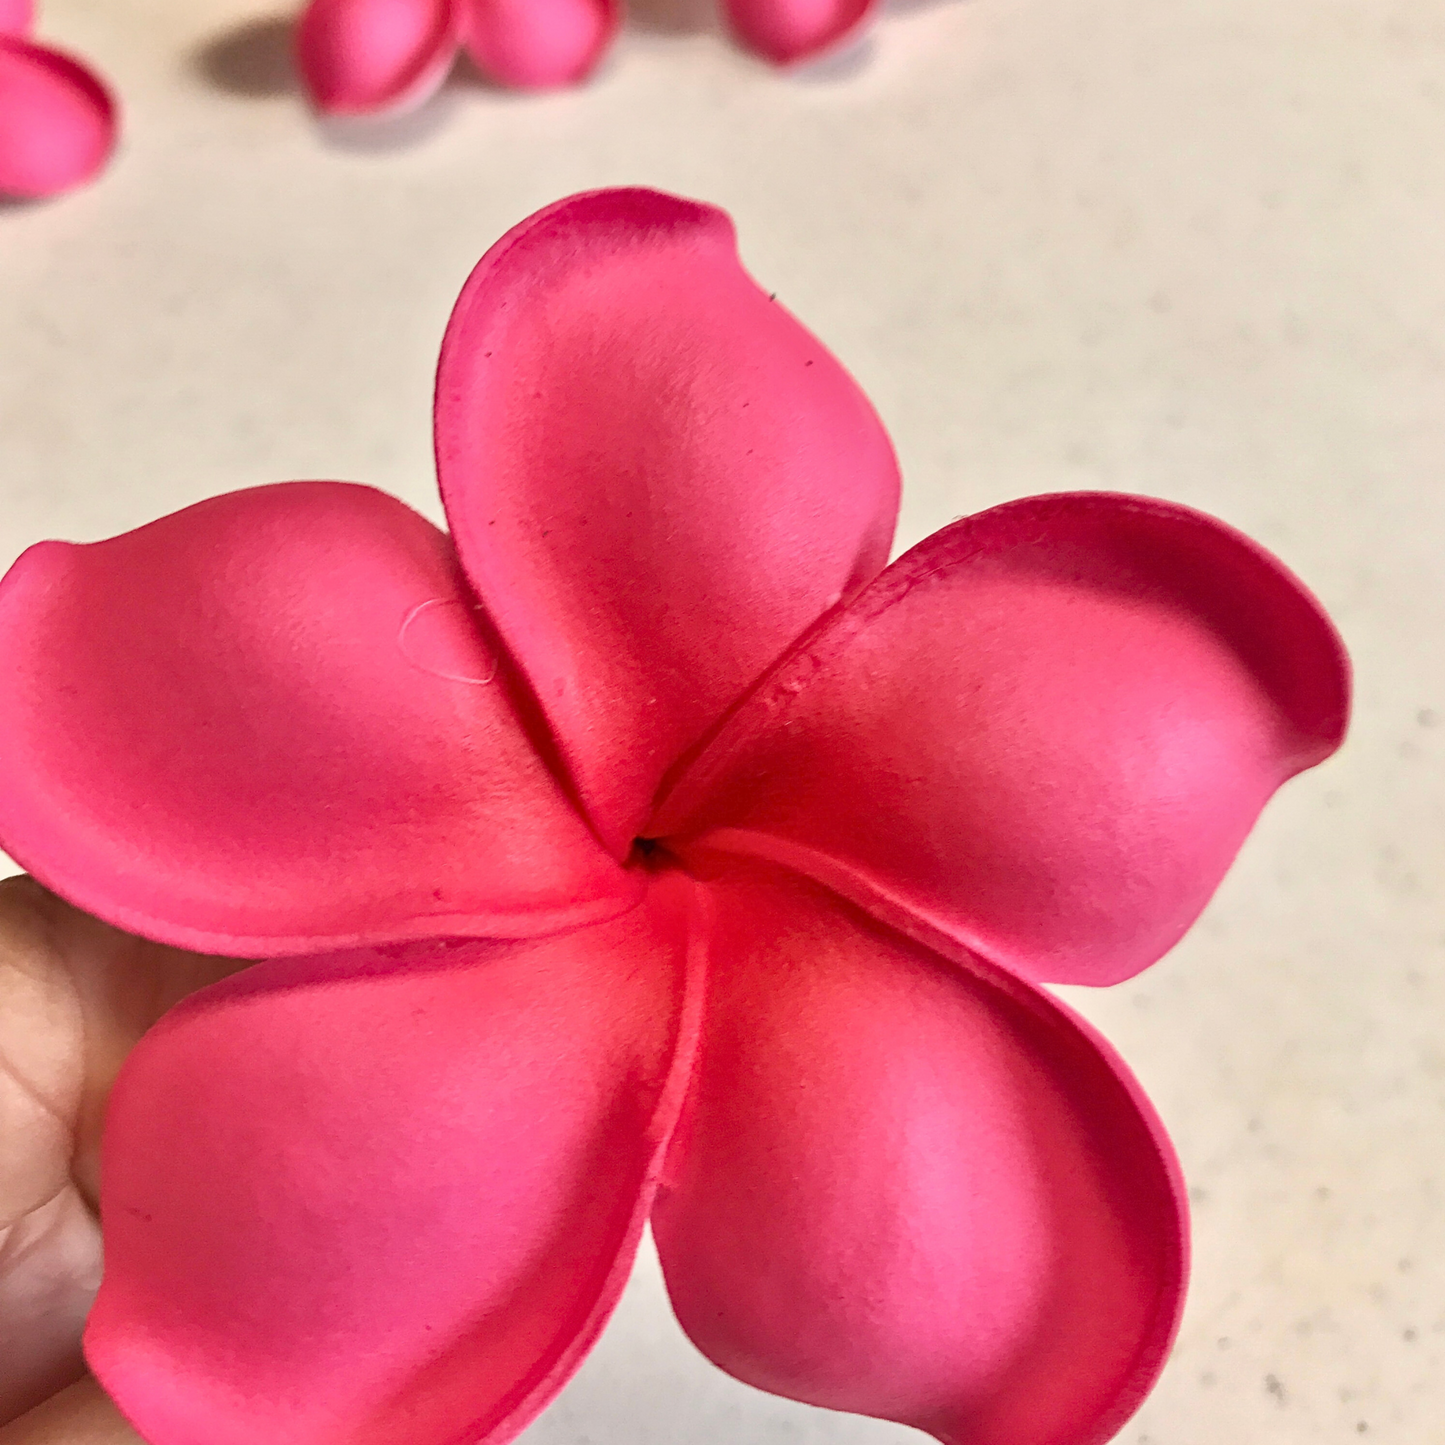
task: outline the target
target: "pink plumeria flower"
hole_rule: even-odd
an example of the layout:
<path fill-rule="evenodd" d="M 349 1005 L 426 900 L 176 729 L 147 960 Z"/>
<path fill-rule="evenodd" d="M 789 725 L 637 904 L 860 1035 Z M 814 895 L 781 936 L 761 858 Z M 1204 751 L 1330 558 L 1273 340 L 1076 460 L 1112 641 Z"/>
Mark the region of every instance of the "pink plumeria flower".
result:
<path fill-rule="evenodd" d="M 191 997 L 142 1040 L 115 1085 L 103 1148 L 105 1276 L 85 1337 L 92 1368 L 151 1445 L 447 1445 L 511 1440 L 574 1372 L 615 1304 L 650 1219 L 679 1321 L 703 1352 L 740 1380 L 801 1401 L 905 1422 L 953 1445 L 1099 1445 L 1135 1410 L 1165 1360 L 1186 1287 L 1186 1201 L 1171 1146 L 1140 1088 L 1106 1042 L 1039 985 L 1117 982 L 1157 960 L 1190 926 L 1274 788 L 1338 747 L 1347 714 L 1347 661 L 1319 606 L 1278 561 L 1217 521 L 1165 502 L 1098 492 L 1032 498 L 954 522 L 886 567 L 900 484 L 882 424 L 838 362 L 742 271 L 724 214 L 649 191 L 581 195 L 540 212 L 497 244 L 467 281 L 441 348 L 435 439 L 450 536 L 382 492 L 339 482 L 299 482 L 219 496 L 107 542 L 33 547 L 0 585 L 0 839 L 42 883 L 110 923 L 174 946 L 267 960 Z"/>
<path fill-rule="evenodd" d="M 303 78 L 316 107 L 331 114 L 367 114 L 418 105 L 440 86 L 460 49 L 466 50 L 486 77 L 506 86 L 538 90 L 582 81 L 599 62 L 620 27 L 623 0 L 310 0 L 298 22 L 297 53 Z M 800 61 L 844 42 L 864 27 L 878 0 L 722 0 L 730 26 L 742 42 L 778 65 Z"/>
<path fill-rule="evenodd" d="M 30 200 L 64 192 L 92 178 L 104 166 L 114 147 L 118 126 L 117 105 L 102 81 L 72 57 L 28 39 L 35 20 L 33 0 L 0 0 L 0 196 Z"/>

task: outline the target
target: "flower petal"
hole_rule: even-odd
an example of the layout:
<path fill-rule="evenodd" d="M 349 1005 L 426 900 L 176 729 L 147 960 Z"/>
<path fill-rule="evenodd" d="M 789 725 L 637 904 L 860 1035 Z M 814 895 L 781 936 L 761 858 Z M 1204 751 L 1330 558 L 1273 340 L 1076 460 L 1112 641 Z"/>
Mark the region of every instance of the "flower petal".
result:
<path fill-rule="evenodd" d="M 1144 969 L 1177 941 L 1208 900 L 1265 801 L 1284 780 L 1328 756 L 1341 742 L 1348 705 L 1348 666 L 1340 641 L 1316 603 L 1276 560 L 1219 522 L 1168 503 L 1103 494 L 1074 494 L 1015 502 L 948 527 L 899 560 L 859 601 L 802 645 L 734 716 L 659 812 L 658 834 L 712 832 L 709 845 L 776 858 L 820 878 L 892 922 L 919 915 L 969 949 L 1037 980 L 1112 983 Z"/>
<path fill-rule="evenodd" d="M 0 36 L 23 36 L 29 34 L 34 22 L 34 0 L 0 0 Z"/>
<path fill-rule="evenodd" d="M 643 907 L 609 924 L 535 942 L 484 942 L 264 964 L 188 999 L 143 1040 L 122 1071 L 109 1110 L 103 1167 L 105 1275 L 84 1342 L 91 1368 L 151 1445 L 250 1445 L 263 1440 L 298 1445 L 424 1445 L 510 1440 L 578 1366 L 620 1294 L 652 1199 L 658 1160 L 683 1090 L 696 1024 L 684 978 L 690 885 L 675 876 Z"/>
<path fill-rule="evenodd" d="M 576 83 L 586 77 L 595 67 L 616 34 L 620 21 L 620 0 L 461 0 L 460 23 L 463 42 L 482 72 L 504 85 L 528 89 L 543 89 Z"/>
<path fill-rule="evenodd" d="M 0 836 L 7 851 L 51 889 L 120 928 L 184 948 L 241 956 L 296 953 L 444 934 L 533 934 L 621 911 L 636 887 L 600 849 L 533 750 L 447 537 L 399 502 L 367 487 L 297 482 L 221 496 L 109 541 L 83 546 L 47 542 L 26 552 L 0 586 L 0 747 Z"/>
<path fill-rule="evenodd" d="M 897 507 L 898 477 L 889 442 L 869 404 L 837 362 L 741 270 L 729 219 L 711 208 L 641 189 L 575 196 L 532 217 L 489 252 L 467 283 L 446 333 L 438 381 L 437 448 L 443 495 L 463 564 L 542 703 L 592 821 L 620 854 L 642 829 L 662 774 L 821 612 L 868 581 L 885 562 Z"/>
<path fill-rule="evenodd" d="M 877 0 L 723 0 L 731 27 L 743 43 L 778 65 L 809 58 L 846 40 L 858 31 L 876 10 Z"/>
<path fill-rule="evenodd" d="M 1166 1135 L 1127 1069 L 1083 1022 L 1024 982 L 981 964 L 961 969 L 781 869 L 714 882 L 709 998 L 697 1071 L 652 1220 L 670 1294 L 682 1326 L 708 1358 L 747 1383 L 794 1399 L 911 1424 L 952 1445 L 1101 1445 L 1146 1395 L 1165 1358 L 1182 1305 L 1187 1259 L 1187 1216 L 1182 1184 Z"/>
<path fill-rule="evenodd" d="M 0 195 L 29 200 L 59 193 L 88 181 L 103 167 L 115 146 L 118 108 L 102 82 L 76 60 L 57 51 L 0 34 Z"/>
<path fill-rule="evenodd" d="M 297 24 L 296 43 L 298 66 L 316 108 L 330 114 L 364 114 L 401 109 L 422 103 L 441 85 L 453 62 L 457 46 L 452 0 L 311 0 Z"/>

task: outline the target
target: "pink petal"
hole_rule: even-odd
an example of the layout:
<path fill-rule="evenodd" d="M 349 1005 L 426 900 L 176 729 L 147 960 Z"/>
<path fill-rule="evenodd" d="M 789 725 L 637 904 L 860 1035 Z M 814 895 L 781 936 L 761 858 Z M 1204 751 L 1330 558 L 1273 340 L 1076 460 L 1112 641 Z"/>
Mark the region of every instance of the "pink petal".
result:
<path fill-rule="evenodd" d="M 1152 963 L 1182 935 L 1213 892 L 1265 801 L 1284 780 L 1328 756 L 1341 742 L 1348 705 L 1348 666 L 1340 641 L 1314 600 L 1276 560 L 1224 525 L 1173 504 L 1102 494 L 1076 494 L 1019 501 L 952 525 L 914 549 L 781 668 L 733 718 L 660 812 L 658 833 L 714 831 L 707 844 L 788 861 L 899 924 L 921 916 L 971 950 L 1035 979 L 1108 984 Z"/>
<path fill-rule="evenodd" d="M 34 25 L 34 0 L 0 0 L 0 36 L 26 36 Z"/>
<path fill-rule="evenodd" d="M 787 64 L 810 57 L 845 41 L 862 27 L 877 7 L 877 0 L 723 0 L 730 25 L 742 42 L 776 64 Z"/>
<path fill-rule="evenodd" d="M 576 83 L 586 77 L 595 67 L 616 34 L 620 21 L 620 0 L 461 0 L 461 27 L 463 42 L 482 72 L 501 83 L 524 89 L 543 89 Z"/>
<path fill-rule="evenodd" d="M 437 446 L 443 496 L 463 563 L 535 690 L 595 826 L 620 853 L 642 828 L 663 774 L 775 657 L 827 607 L 860 588 L 884 564 L 897 506 L 898 476 L 888 439 L 866 399 L 834 359 L 740 269 L 730 221 L 717 210 L 649 191 L 617 190 L 574 197 L 535 215 L 490 251 L 468 281 L 446 333 L 438 381 Z"/>
<path fill-rule="evenodd" d="M 453 62 L 457 45 L 452 0 L 311 0 L 297 24 L 296 47 L 298 63 L 310 96 L 318 109 L 331 114 L 363 114 L 400 109 L 419 104 L 439 88 Z"/>
<path fill-rule="evenodd" d="M 4 36 L 0 27 L 0 195 L 27 200 L 57 194 L 90 180 L 104 165 L 114 147 L 118 125 L 116 104 L 100 80 L 75 60 L 52 49 Z"/>
<path fill-rule="evenodd" d="M 1102 1445 L 1138 1406 L 1165 1359 L 1183 1301 L 1188 1227 L 1182 1182 L 1164 1130 L 1124 1065 L 1082 1021 L 1022 981 L 979 964 L 961 969 L 781 870 L 771 874 L 727 877 L 715 886 L 708 1006 L 699 1067 L 652 1221 L 674 1307 L 685 1330 L 710 1359 L 746 1383 L 810 1403 L 909 1423 L 952 1445 Z"/>
<path fill-rule="evenodd" d="M 185 1002 L 144 1039 L 124 1067 L 109 1109 L 104 1158 L 106 1272 L 84 1342 L 92 1369 L 151 1445 L 440 1445 L 511 1440 L 577 1367 L 619 1296 L 652 1199 L 659 1158 L 685 1084 L 696 1012 L 684 1004 L 688 885 L 676 877 L 646 906 L 610 924 L 536 942 L 466 944 L 260 965 Z"/>
<path fill-rule="evenodd" d="M 620 911 L 635 886 L 600 850 L 536 754 L 446 536 L 394 499 L 361 486 L 298 482 L 220 496 L 110 541 L 84 546 L 47 542 L 26 552 L 0 586 L 0 734 L 7 765 L 0 772 L 0 837 L 12 856 L 54 891 L 116 926 L 177 946 L 239 956 L 306 952 L 443 934 L 526 935 Z"/>

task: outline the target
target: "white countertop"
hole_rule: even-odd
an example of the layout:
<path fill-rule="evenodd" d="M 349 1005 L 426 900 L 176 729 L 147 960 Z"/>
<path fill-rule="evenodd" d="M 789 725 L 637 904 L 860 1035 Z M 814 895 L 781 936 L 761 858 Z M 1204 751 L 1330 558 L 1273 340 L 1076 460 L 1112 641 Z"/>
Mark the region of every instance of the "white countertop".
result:
<path fill-rule="evenodd" d="M 55 204 L 0 209 L 0 567 L 40 537 L 99 539 L 224 489 L 305 476 L 374 482 L 438 518 L 429 447 L 431 371 L 449 306 L 473 261 L 510 225 L 550 199 L 607 183 L 643 182 L 722 203 L 736 217 L 749 266 L 855 371 L 890 425 L 905 467 L 904 544 L 960 514 L 1030 491 L 1099 487 L 1156 493 L 1215 512 L 1276 550 L 1326 602 L 1353 648 L 1359 705 L 1347 750 L 1277 798 L 1199 926 L 1153 971 L 1104 995 L 1067 991 L 1136 1068 L 1174 1134 L 1195 1194 L 1196 1258 L 1191 1303 L 1177 1351 L 1156 1393 L 1119 1438 L 1133 1445 L 1445 1440 L 1445 429 L 1445 0 L 920 0 L 892 6 L 864 51 L 791 79 L 768 72 L 711 34 L 668 29 L 692 0 L 633 0 L 636 20 L 593 86 L 538 100 L 458 84 L 418 118 L 363 135 L 317 129 L 284 81 L 276 7 L 256 0 L 49 0 L 41 34 L 88 57 L 117 84 L 128 110 L 122 153 L 99 185 Z M 695 1355 L 671 1320 L 649 1255 L 599 1351 L 526 1439 L 540 1445 L 789 1445 L 921 1439 L 910 1431 L 794 1407 L 736 1385 Z"/>

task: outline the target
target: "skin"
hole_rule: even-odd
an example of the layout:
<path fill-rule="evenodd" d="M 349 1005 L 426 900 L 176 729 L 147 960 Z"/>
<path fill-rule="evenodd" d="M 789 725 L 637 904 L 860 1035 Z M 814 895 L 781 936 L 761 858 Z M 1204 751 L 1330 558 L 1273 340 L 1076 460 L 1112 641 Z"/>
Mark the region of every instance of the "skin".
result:
<path fill-rule="evenodd" d="M 27 876 L 0 881 L 0 1445 L 141 1445 L 139 1439 L 85 1368 L 79 1344 L 86 1314 L 99 1282 L 101 1259 L 99 1214 L 103 1201 L 99 1147 L 106 1104 L 121 1063 L 143 1033 L 181 998 L 246 966 L 244 961 L 205 956 L 156 945 L 115 930 L 67 905 Z"/>

